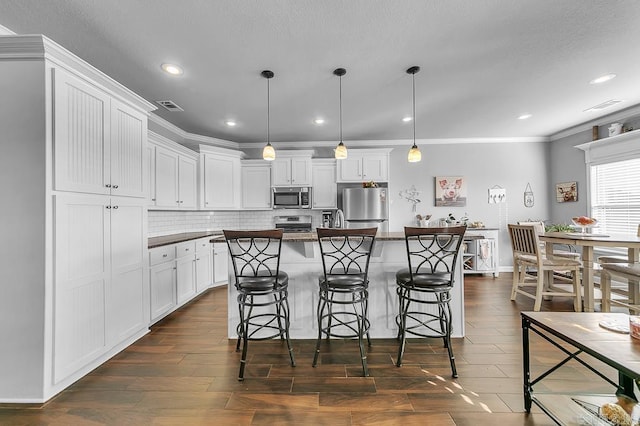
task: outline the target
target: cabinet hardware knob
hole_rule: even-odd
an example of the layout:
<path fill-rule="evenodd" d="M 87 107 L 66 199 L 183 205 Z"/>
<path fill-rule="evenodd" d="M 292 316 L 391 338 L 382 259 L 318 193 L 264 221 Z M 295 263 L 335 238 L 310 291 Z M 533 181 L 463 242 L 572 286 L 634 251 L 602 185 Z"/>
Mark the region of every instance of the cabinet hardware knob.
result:
<path fill-rule="evenodd" d="M 163 254 L 163 256 L 161 257 L 165 258 L 169 255 L 167 254 Z"/>
<path fill-rule="evenodd" d="M 111 209 L 111 207 L 112 206 L 108 205 L 104 207 L 106 207 L 106 209 Z"/>
<path fill-rule="evenodd" d="M 189 248 L 186 248 L 185 251 L 189 251 Z"/>
<path fill-rule="evenodd" d="M 177 267 L 173 267 L 173 270 L 177 270 Z"/>
<path fill-rule="evenodd" d="M 157 200 L 154 198 L 153 198 L 150 200 L 154 202 Z"/>
<path fill-rule="evenodd" d="M 197 261 L 201 260 L 199 259 L 201 258 L 196 258 Z"/>
<path fill-rule="evenodd" d="M 111 188 L 111 184 L 106 184 L 105 187 L 110 188 Z"/>
<path fill-rule="evenodd" d="M 118 188 L 118 185 L 113 185 L 113 188 L 116 189 Z"/>
<path fill-rule="evenodd" d="M 118 206 L 117 205 L 112 207 L 115 209 L 118 209 Z"/>

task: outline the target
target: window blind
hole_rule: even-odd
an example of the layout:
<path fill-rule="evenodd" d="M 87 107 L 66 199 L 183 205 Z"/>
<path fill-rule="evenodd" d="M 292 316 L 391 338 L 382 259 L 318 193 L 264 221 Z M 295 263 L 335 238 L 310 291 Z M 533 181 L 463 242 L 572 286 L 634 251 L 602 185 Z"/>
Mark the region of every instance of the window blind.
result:
<path fill-rule="evenodd" d="M 591 215 L 599 221 L 599 232 L 606 233 L 636 234 L 640 220 L 640 158 L 633 159 L 591 166 L 590 172 L 591 180 Z"/>

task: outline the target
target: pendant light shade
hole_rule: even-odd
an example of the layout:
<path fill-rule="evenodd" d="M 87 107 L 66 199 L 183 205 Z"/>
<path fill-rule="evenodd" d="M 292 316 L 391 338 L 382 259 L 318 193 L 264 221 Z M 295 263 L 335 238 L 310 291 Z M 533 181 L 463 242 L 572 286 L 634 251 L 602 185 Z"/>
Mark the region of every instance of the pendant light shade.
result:
<path fill-rule="evenodd" d="M 420 66 L 411 66 L 406 72 L 412 75 L 412 93 L 413 121 L 413 144 L 409 151 L 408 156 L 408 162 L 420 162 L 422 157 L 419 149 L 416 143 L 416 123 L 415 100 L 415 74 L 420 71 Z"/>
<path fill-rule="evenodd" d="M 263 149 L 263 159 L 269 161 L 273 161 L 276 157 L 275 151 L 274 147 L 270 144 L 270 93 L 269 80 L 274 77 L 274 73 L 269 70 L 265 70 L 261 72 L 261 76 L 267 80 L 267 143 Z"/>
<path fill-rule="evenodd" d="M 339 76 L 340 80 L 340 84 L 339 85 L 340 89 L 339 94 L 339 118 L 340 140 L 335 150 L 335 158 L 340 160 L 345 159 L 348 157 L 347 147 L 343 144 L 342 127 L 342 86 L 341 79 L 342 81 L 342 76 L 346 74 L 346 69 L 342 68 L 338 68 L 333 71 L 333 75 Z"/>

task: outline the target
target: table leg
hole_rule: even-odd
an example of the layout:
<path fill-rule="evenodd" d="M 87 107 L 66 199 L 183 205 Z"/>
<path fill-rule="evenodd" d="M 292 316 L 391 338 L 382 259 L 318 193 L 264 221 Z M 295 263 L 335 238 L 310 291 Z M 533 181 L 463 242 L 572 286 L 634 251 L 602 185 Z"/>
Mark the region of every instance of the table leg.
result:
<path fill-rule="evenodd" d="M 583 312 L 594 312 L 594 283 L 593 276 L 594 278 L 593 261 L 593 247 L 586 245 L 582 247 L 582 255 L 583 271 L 582 276 L 583 294 Z"/>
<path fill-rule="evenodd" d="M 549 270 L 544 272 L 545 275 L 544 280 L 544 290 L 547 291 L 549 290 L 549 286 L 553 284 L 554 280 L 554 274 L 553 270 Z M 553 259 L 553 254 L 554 244 L 551 242 L 545 242 L 545 254 L 548 259 Z M 551 300 L 551 296 L 546 296 L 543 300 Z"/>
<path fill-rule="evenodd" d="M 532 404 L 531 394 L 530 373 L 530 364 L 529 341 L 529 321 L 523 317 L 522 320 L 523 364 L 523 375 L 524 381 L 523 385 L 524 397 L 524 407 L 526 412 L 530 413 L 531 408 Z"/>

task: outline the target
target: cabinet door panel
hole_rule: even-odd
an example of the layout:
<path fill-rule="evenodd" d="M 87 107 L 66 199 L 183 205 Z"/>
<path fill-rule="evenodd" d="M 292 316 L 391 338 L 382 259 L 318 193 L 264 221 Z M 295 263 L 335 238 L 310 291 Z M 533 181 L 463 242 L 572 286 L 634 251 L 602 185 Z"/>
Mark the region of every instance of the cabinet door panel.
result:
<path fill-rule="evenodd" d="M 156 207 L 178 208 L 178 155 L 171 152 L 160 147 L 156 147 Z"/>
<path fill-rule="evenodd" d="M 169 262 L 152 267 L 150 271 L 150 277 L 151 315 L 152 321 L 156 321 L 176 306 L 176 269 L 175 262 Z"/>
<path fill-rule="evenodd" d="M 312 198 L 313 208 L 337 208 L 336 165 L 314 165 L 312 175 L 313 189 Z"/>
<path fill-rule="evenodd" d="M 199 293 L 203 291 L 211 286 L 213 282 L 213 276 L 212 272 L 213 266 L 212 252 L 210 247 L 207 251 L 200 251 L 196 253 L 196 292 Z"/>
<path fill-rule="evenodd" d="M 227 158 L 219 158 L 207 155 L 204 158 L 204 205 L 205 209 L 213 209 L 217 208 L 230 209 L 237 208 L 239 203 L 240 181 L 240 161 L 235 159 Z"/>
<path fill-rule="evenodd" d="M 109 245 L 108 236 L 110 231 L 108 202 L 106 197 L 98 196 L 69 196 L 54 196 L 55 212 L 55 243 L 54 324 L 54 383 L 59 382 L 107 350 L 106 321 L 106 308 L 110 278 Z"/>
<path fill-rule="evenodd" d="M 56 190 L 105 194 L 110 192 L 106 185 L 110 182 L 109 157 L 109 130 L 110 99 L 107 94 L 77 78 L 56 68 L 54 76 L 54 186 Z"/>
<path fill-rule="evenodd" d="M 272 182 L 274 186 L 284 186 L 291 185 L 291 163 L 290 158 L 277 158 L 271 162 Z"/>
<path fill-rule="evenodd" d="M 349 157 L 343 160 L 338 160 L 338 175 L 341 181 L 353 181 L 358 182 L 362 181 L 362 157 Z"/>
<path fill-rule="evenodd" d="M 363 175 L 362 179 L 366 181 L 388 181 L 388 163 L 387 156 L 379 155 L 365 155 L 362 160 L 362 165 Z"/>
<path fill-rule="evenodd" d="M 271 187 L 270 182 L 271 174 L 270 167 L 266 166 L 257 167 L 242 167 L 242 207 L 249 209 L 271 209 Z"/>
<path fill-rule="evenodd" d="M 180 258 L 176 261 L 177 273 L 177 300 L 178 306 L 192 298 L 196 294 L 195 279 L 195 255 Z"/>
<path fill-rule="evenodd" d="M 226 244 L 220 243 L 213 244 L 214 248 L 214 258 L 213 262 L 214 268 L 214 281 L 215 285 L 221 285 L 228 282 L 229 277 L 228 274 L 228 248 Z"/>
<path fill-rule="evenodd" d="M 300 158 L 292 157 L 291 160 L 291 183 L 294 185 L 311 185 L 311 160 L 308 158 Z"/>
<path fill-rule="evenodd" d="M 147 176 L 147 204 L 150 206 L 155 206 L 156 202 L 156 146 L 147 143 L 146 169 L 145 172 L 145 176 Z"/>
<path fill-rule="evenodd" d="M 142 114 L 115 100 L 111 100 L 111 150 L 110 157 L 111 177 L 110 182 L 112 195 L 137 197 L 141 198 L 145 196 L 144 175 L 145 165 L 144 167 L 147 122 L 146 117 Z"/>
<path fill-rule="evenodd" d="M 146 326 L 149 320 L 145 316 L 145 300 L 144 291 L 143 270 L 147 265 L 147 258 L 146 235 L 144 235 L 144 224 L 146 220 L 145 200 L 122 197 L 111 197 L 111 267 L 112 275 L 110 291 L 108 318 L 110 330 L 110 337 L 115 344 L 129 337 Z"/>
<path fill-rule="evenodd" d="M 179 161 L 179 207 L 183 209 L 196 209 L 197 165 L 196 161 L 190 158 L 180 156 Z"/>

